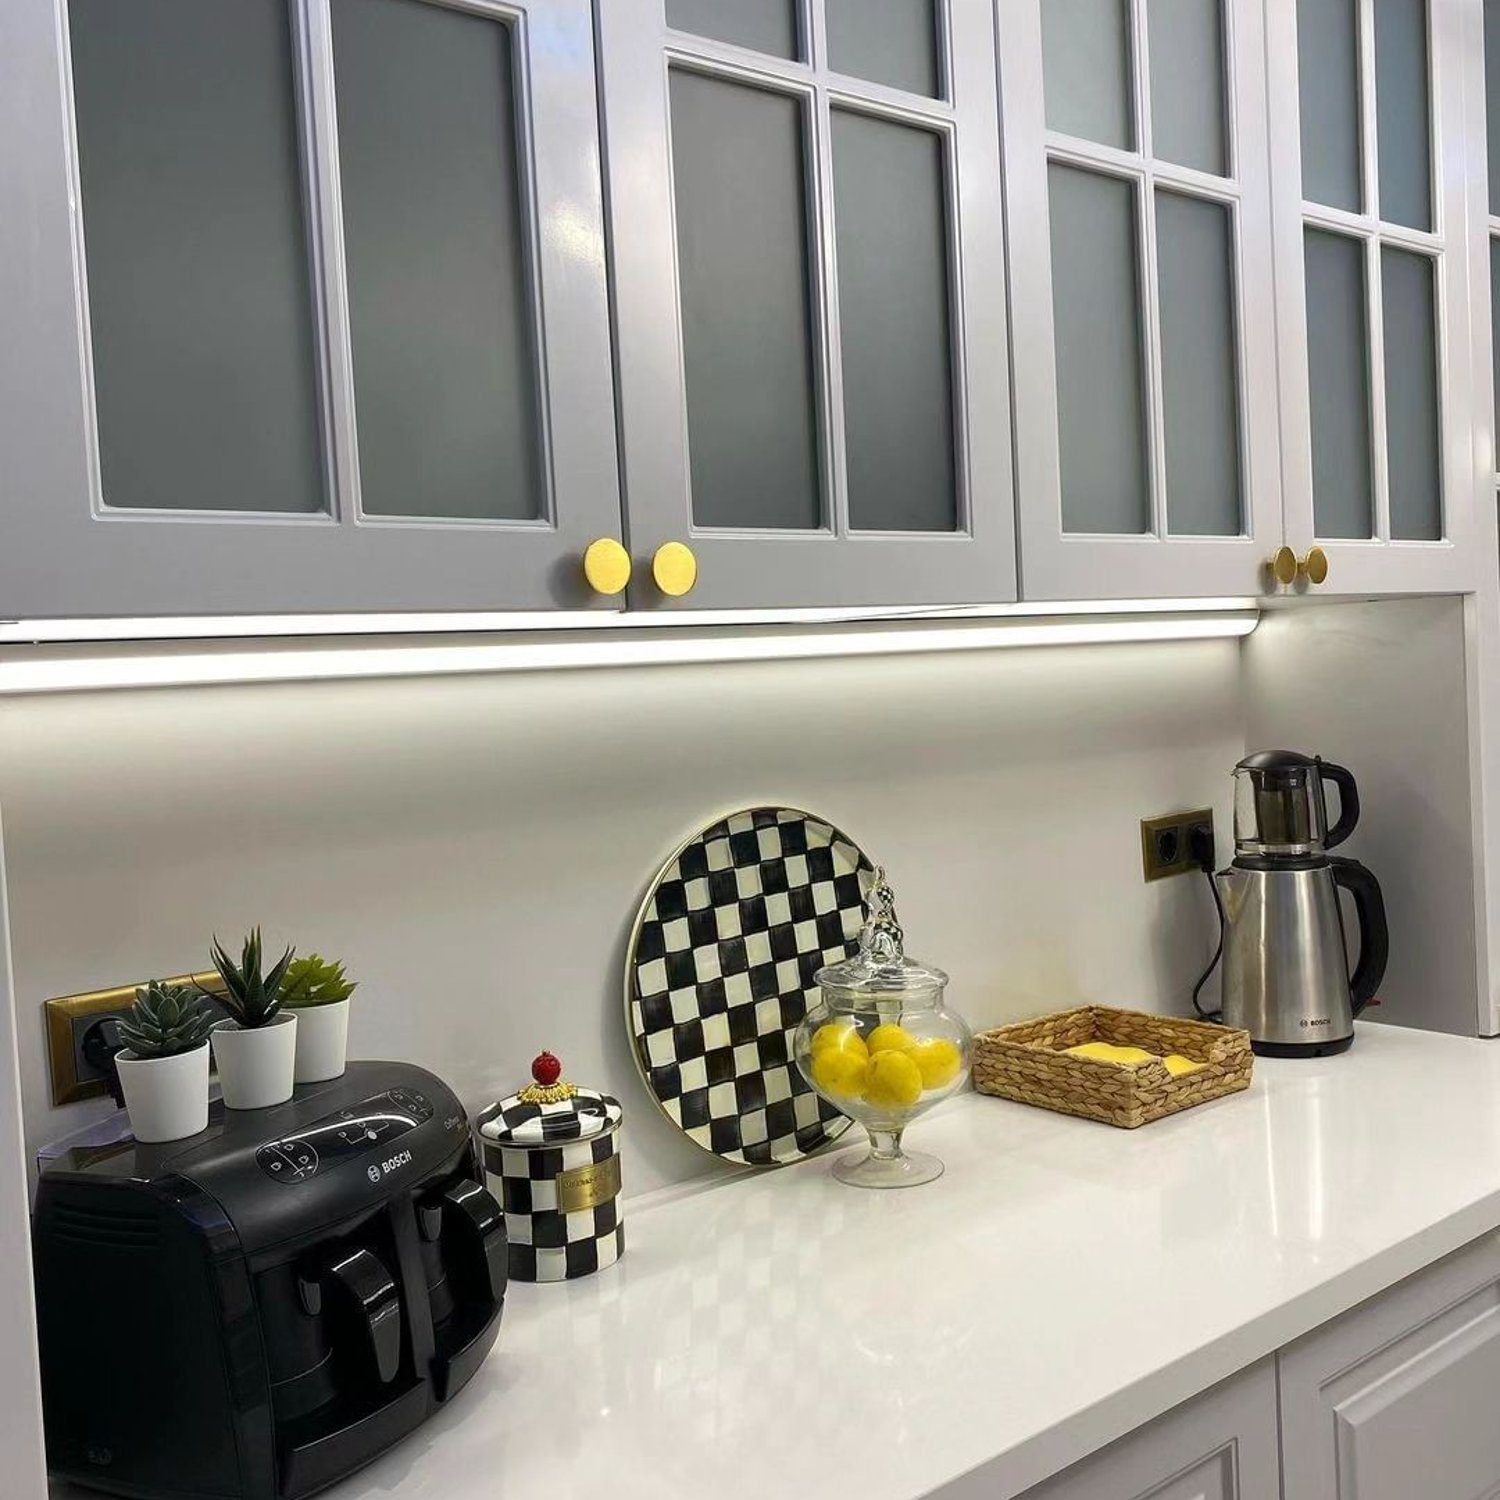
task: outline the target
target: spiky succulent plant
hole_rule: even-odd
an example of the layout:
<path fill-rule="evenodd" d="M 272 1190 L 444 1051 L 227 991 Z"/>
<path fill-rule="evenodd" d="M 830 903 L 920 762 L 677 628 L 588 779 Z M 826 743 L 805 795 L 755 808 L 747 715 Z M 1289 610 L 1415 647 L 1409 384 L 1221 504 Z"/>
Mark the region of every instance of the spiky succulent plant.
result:
<path fill-rule="evenodd" d="M 120 1040 L 138 1058 L 145 1059 L 169 1057 L 196 1049 L 206 1042 L 215 1020 L 197 993 L 187 987 L 159 981 L 152 981 L 136 990 L 136 999 L 130 1011 L 120 1018 L 118 1025 Z"/>
<path fill-rule="evenodd" d="M 282 987 L 281 1004 L 288 1008 L 299 1009 L 330 1005 L 349 998 L 358 983 L 345 979 L 343 963 L 326 961 L 315 953 L 306 957 L 296 959 L 290 964 Z"/>
<path fill-rule="evenodd" d="M 224 993 L 216 997 L 234 1021 L 244 1029 L 257 1029 L 273 1021 L 281 1009 L 283 983 L 294 952 L 289 946 L 269 971 L 262 972 L 262 933 L 258 926 L 244 939 L 241 961 L 237 965 L 215 936 L 210 954 L 224 987 Z"/>

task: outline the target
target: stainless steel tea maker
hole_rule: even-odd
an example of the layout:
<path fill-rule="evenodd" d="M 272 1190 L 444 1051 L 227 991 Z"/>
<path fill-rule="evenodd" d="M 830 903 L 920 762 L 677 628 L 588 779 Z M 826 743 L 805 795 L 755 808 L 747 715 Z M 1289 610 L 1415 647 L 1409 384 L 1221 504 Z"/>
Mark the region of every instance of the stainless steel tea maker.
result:
<path fill-rule="evenodd" d="M 1349 837 L 1359 817 L 1356 780 L 1346 768 L 1293 751 L 1275 750 L 1249 755 L 1235 767 L 1235 857 L 1230 867 L 1213 876 L 1224 916 L 1222 1018 L 1225 1024 L 1249 1031 L 1255 1052 L 1275 1056 L 1324 1055 L 1342 1051 L 1353 1042 L 1353 1020 L 1374 995 L 1387 967 L 1388 935 L 1382 892 L 1376 878 L 1363 864 L 1326 853 Z M 1359 960 L 1351 976 L 1339 890 L 1351 894 L 1359 929 Z M 1339 819 L 1329 828 L 1324 787 L 1332 781 L 1339 794 Z"/>

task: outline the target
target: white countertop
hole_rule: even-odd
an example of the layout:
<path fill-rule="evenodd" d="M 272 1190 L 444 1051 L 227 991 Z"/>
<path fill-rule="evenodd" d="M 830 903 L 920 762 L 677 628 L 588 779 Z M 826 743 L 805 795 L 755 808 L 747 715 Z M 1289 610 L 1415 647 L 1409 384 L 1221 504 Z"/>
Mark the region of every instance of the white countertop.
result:
<path fill-rule="evenodd" d="M 1310 1061 L 1257 1060 L 1251 1090 L 1131 1132 L 966 1094 L 915 1125 L 911 1143 L 943 1156 L 948 1172 L 938 1183 L 892 1194 L 851 1189 L 831 1179 L 826 1161 L 629 1202 L 624 1260 L 600 1275 L 564 1285 L 511 1287 L 497 1348 L 455 1403 L 385 1458 L 329 1493 L 331 1500 L 491 1500 L 498 1495 L 625 1500 L 769 1500 L 789 1494 L 911 1500 L 983 1465 L 985 1496 L 1003 1500 L 1500 1223 L 1500 1044 L 1365 1024 L 1346 1056 Z"/>

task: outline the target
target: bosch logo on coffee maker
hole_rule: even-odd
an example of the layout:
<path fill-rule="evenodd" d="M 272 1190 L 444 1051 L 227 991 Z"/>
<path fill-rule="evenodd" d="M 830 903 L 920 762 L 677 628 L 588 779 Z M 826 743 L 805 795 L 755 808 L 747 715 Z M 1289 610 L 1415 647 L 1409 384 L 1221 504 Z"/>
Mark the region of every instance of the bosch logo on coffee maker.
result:
<path fill-rule="evenodd" d="M 403 1150 L 380 1164 L 380 1171 L 383 1175 L 387 1175 L 402 1166 L 410 1163 L 413 1159 L 411 1150 Z"/>

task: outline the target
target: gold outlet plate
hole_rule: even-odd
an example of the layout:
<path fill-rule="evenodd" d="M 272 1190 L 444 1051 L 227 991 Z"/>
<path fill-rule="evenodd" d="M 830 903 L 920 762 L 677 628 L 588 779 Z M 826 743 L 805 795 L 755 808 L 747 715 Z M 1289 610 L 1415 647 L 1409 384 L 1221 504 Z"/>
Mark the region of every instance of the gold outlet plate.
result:
<path fill-rule="evenodd" d="M 142 980 L 117 987 L 48 999 L 43 1004 L 46 1028 L 53 1105 L 61 1105 L 108 1094 L 108 1089 L 102 1078 L 79 1079 L 75 1043 L 79 1022 L 87 1023 L 125 1014 L 134 1002 L 136 989 L 147 981 Z M 201 987 L 216 997 L 224 994 L 223 982 L 215 970 L 174 976 L 164 983 Z"/>
<path fill-rule="evenodd" d="M 1190 851 L 1190 832 L 1200 825 L 1207 826 L 1211 842 L 1215 833 L 1212 809 L 1197 809 L 1141 820 L 1140 826 L 1144 879 L 1149 882 L 1194 871 L 1199 868 Z"/>

